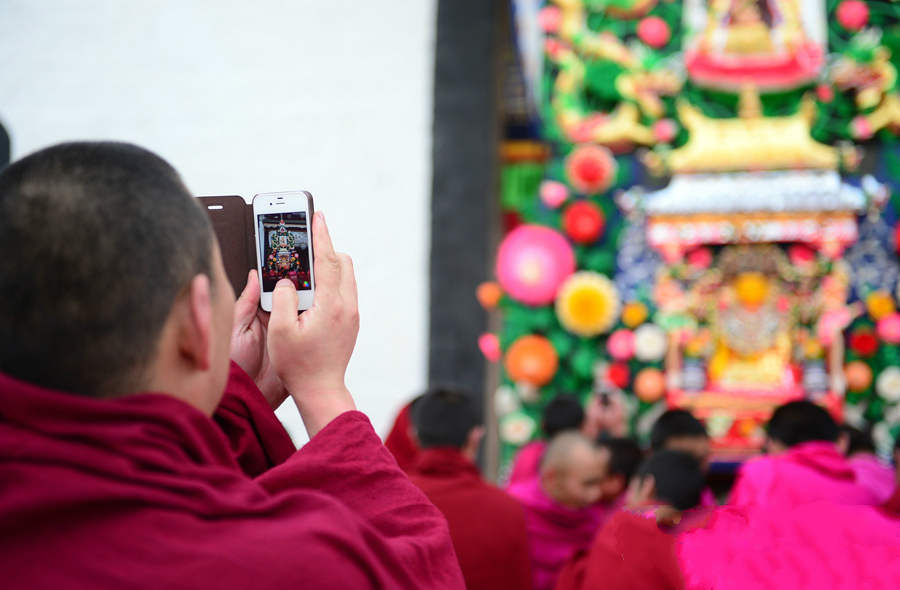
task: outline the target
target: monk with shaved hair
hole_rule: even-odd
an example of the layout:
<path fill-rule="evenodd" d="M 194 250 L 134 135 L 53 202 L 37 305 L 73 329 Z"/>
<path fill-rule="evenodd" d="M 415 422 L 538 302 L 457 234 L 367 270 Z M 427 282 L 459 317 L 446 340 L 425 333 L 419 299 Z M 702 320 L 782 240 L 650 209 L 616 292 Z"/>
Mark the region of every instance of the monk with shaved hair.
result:
<path fill-rule="evenodd" d="M 521 503 L 525 511 L 535 590 L 547 590 L 552 588 L 563 565 L 577 551 L 587 548 L 602 523 L 606 510 L 597 504 L 602 494 L 601 485 L 609 473 L 609 450 L 597 447 L 580 432 L 568 431 L 556 435 L 549 443 L 541 461 L 539 478 L 511 486 L 508 492 Z"/>
<path fill-rule="evenodd" d="M 359 327 L 356 284 L 350 258 L 334 250 L 321 211 L 311 219 L 317 284 L 313 307 L 298 316 L 298 295 L 290 281 L 280 280 L 274 291 L 271 315 L 259 311 L 260 287 L 254 270 L 236 303 L 210 222 L 171 164 L 133 144 L 108 143 L 67 143 L 42 150 L 8 166 L 0 175 L 0 577 L 3 588 L 93 589 L 98 588 L 243 588 L 462 589 L 464 585 L 444 518 L 400 470 L 356 405 L 343 380 Z M 295 402 L 311 440 L 298 452 L 272 410 L 289 397 Z"/>

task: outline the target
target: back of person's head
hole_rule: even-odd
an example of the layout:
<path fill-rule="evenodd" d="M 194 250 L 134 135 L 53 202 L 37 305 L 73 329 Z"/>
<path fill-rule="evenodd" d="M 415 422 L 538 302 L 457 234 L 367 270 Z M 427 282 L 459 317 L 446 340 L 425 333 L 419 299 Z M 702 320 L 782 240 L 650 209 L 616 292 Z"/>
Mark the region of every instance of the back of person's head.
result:
<path fill-rule="evenodd" d="M 626 483 L 629 482 L 634 475 L 644 459 L 643 452 L 638 444 L 633 440 L 626 438 L 612 438 L 610 439 L 603 439 L 597 442 L 599 447 L 608 449 L 610 456 L 609 469 L 610 475 L 621 475 Z"/>
<path fill-rule="evenodd" d="M 625 438 L 600 439 L 597 444 L 599 449 L 605 449 L 609 457 L 607 474 L 601 486 L 602 492 L 601 500 L 611 504 L 624 494 L 631 480 L 644 458 L 641 448 L 635 441 Z"/>
<path fill-rule="evenodd" d="M 442 384 L 433 387 L 417 401 L 411 411 L 416 435 L 422 449 L 444 446 L 462 448 L 467 444 L 471 431 L 482 423 L 481 417 L 470 392 L 458 386 L 447 384 Z"/>
<path fill-rule="evenodd" d="M 648 476 L 652 476 L 654 484 L 654 490 L 653 495 L 656 502 L 668 504 L 681 511 L 696 507 L 700 502 L 701 493 L 704 486 L 704 477 L 699 463 L 695 457 L 688 453 L 671 450 L 662 450 L 653 453 L 641 465 L 638 469 L 636 477 L 639 482 L 645 482 Z"/>
<path fill-rule="evenodd" d="M 6 167 L 0 174 L 0 372 L 41 386 L 89 396 L 109 397 L 142 389 L 173 302 L 197 274 L 211 275 L 214 241 L 210 221 L 171 165 L 147 150 L 124 143 L 65 143 L 36 152 Z"/>
<path fill-rule="evenodd" d="M 789 448 L 802 443 L 814 441 L 820 441 L 835 442 L 838 436 L 838 426 L 827 410 L 813 403 L 806 401 L 795 401 L 783 405 L 775 410 L 767 425 L 767 434 L 769 438 L 780 443 Z"/>
<path fill-rule="evenodd" d="M 548 438 L 552 438 L 561 432 L 568 430 L 578 430 L 582 425 L 585 418 L 585 413 L 581 404 L 575 396 L 567 394 L 560 394 L 547 403 L 542 413 L 542 427 Z"/>
<path fill-rule="evenodd" d="M 651 449 L 657 451 L 665 449 L 673 438 L 693 438 L 697 437 L 708 438 L 707 432 L 702 422 L 692 415 L 689 411 L 682 409 L 671 409 L 662 414 L 655 423 L 651 431 L 650 440 Z"/>
<path fill-rule="evenodd" d="M 844 454 L 848 457 L 858 453 L 866 453 L 875 454 L 876 451 L 873 439 L 869 429 L 861 430 L 848 424 L 844 424 L 839 427 L 839 441 L 845 449 Z"/>

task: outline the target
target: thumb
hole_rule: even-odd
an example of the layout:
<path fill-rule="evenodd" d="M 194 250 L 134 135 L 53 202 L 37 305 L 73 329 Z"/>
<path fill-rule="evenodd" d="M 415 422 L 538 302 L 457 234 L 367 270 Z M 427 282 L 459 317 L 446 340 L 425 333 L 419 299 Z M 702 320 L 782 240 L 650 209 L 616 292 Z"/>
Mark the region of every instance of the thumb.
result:
<path fill-rule="evenodd" d="M 276 285 L 272 295 L 272 311 L 269 323 L 269 328 L 276 331 L 280 328 L 285 328 L 289 325 L 297 321 L 298 311 L 298 294 L 292 282 L 286 279 L 281 279 Z"/>

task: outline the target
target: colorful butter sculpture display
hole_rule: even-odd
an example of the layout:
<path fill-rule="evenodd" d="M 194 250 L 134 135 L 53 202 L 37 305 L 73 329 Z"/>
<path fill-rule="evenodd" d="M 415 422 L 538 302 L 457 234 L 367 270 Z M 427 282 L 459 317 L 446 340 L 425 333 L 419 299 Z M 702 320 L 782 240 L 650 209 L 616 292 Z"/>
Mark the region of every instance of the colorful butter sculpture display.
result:
<path fill-rule="evenodd" d="M 519 48 L 542 47 L 542 67 L 529 70 L 539 132 L 529 141 L 507 141 L 503 154 L 531 154 L 505 160 L 501 203 L 507 232 L 497 267 L 503 292 L 489 307 L 501 316 L 498 342 L 508 370 L 501 372 L 502 401 L 495 408 L 504 427 L 504 461 L 536 432 L 541 406 L 559 391 L 577 392 L 588 403 L 588 416 L 607 429 L 610 415 L 623 422 L 611 428 L 645 438 L 656 417 L 668 407 L 688 407 L 706 422 L 718 459 L 742 458 L 759 450 L 765 421 L 775 406 L 793 399 L 812 399 L 855 426 L 871 426 L 880 451 L 888 450 L 900 428 L 900 315 L 897 311 L 897 200 L 892 191 L 900 179 L 900 95 L 897 88 L 897 64 L 900 60 L 900 5 L 852 0 L 828 4 L 823 0 L 610 0 L 606 2 L 551 0 L 534 12 L 541 42 L 520 38 Z M 536 335 L 552 346 L 558 358 L 554 375 L 523 382 L 521 366 L 510 372 L 509 353 Z M 569 242 L 576 265 L 548 265 L 535 253 L 547 248 L 540 227 Z M 532 1 L 515 3 L 522 24 Z M 534 233 L 536 242 L 530 245 L 522 228 Z"/>

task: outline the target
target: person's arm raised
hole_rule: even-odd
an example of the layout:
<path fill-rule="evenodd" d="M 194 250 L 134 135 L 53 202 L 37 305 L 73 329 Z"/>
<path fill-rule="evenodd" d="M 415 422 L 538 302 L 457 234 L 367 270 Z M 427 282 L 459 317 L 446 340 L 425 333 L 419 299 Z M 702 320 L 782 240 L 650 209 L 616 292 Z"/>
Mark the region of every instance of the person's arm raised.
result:
<path fill-rule="evenodd" d="M 313 307 L 298 316 L 298 296 L 293 284 L 285 279 L 279 281 L 273 293 L 272 312 L 269 319 L 267 345 L 270 360 L 279 378 L 295 402 L 308 433 L 311 438 L 340 414 L 356 410 L 354 401 L 344 382 L 345 373 L 356 342 L 359 326 L 359 318 L 356 283 L 351 260 L 348 255 L 335 252 L 322 212 L 317 212 L 312 219 L 312 234 L 315 259 L 314 263 L 315 293 Z"/>

